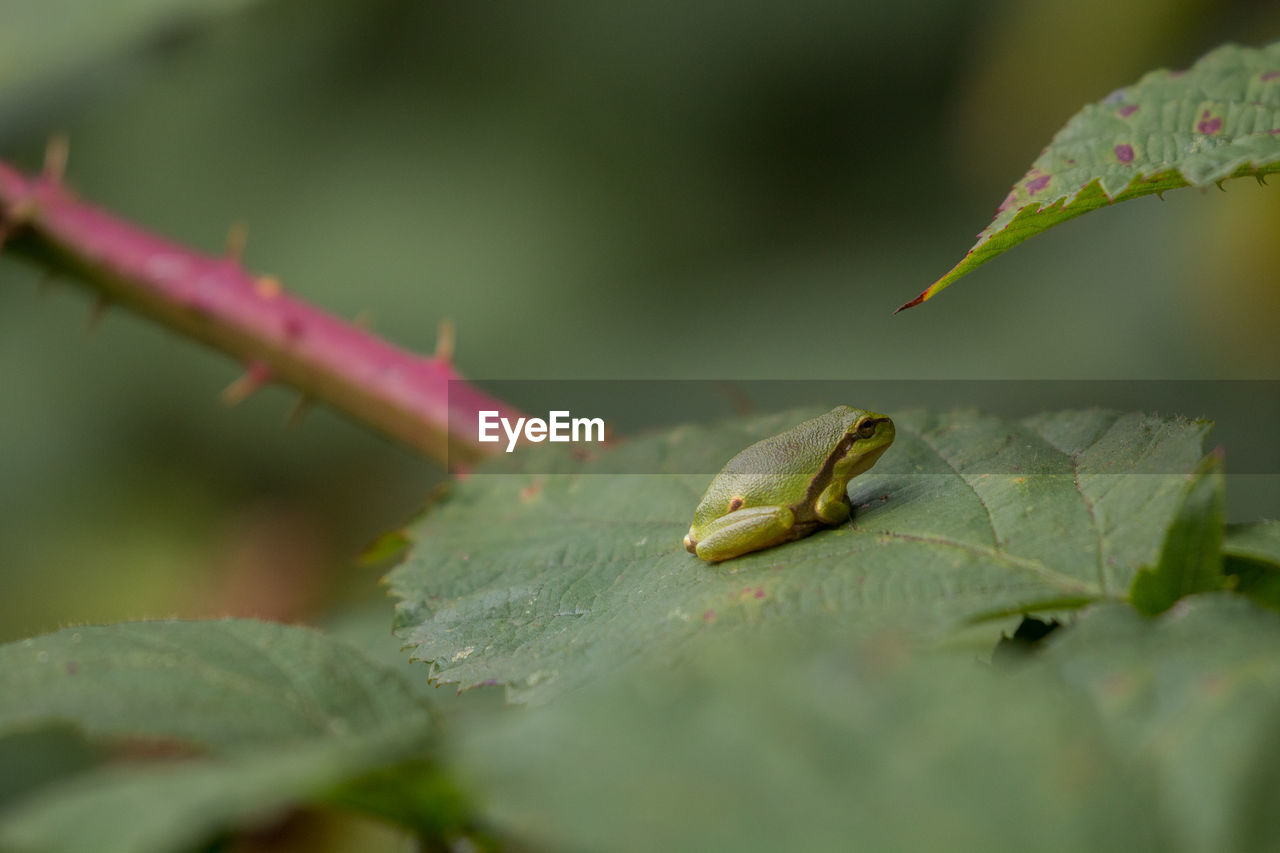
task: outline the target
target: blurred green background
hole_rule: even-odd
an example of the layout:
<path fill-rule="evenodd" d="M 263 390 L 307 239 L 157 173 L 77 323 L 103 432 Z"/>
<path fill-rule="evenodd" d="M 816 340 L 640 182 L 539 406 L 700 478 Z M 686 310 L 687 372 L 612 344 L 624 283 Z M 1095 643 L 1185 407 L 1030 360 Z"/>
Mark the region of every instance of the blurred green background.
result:
<path fill-rule="evenodd" d="M 898 0 L 892 3 L 547 2 L 520 4 L 305 0 L 2 1 L 0 5 L 0 157 L 32 169 L 52 132 L 70 134 L 69 182 L 85 197 L 194 247 L 217 252 L 232 221 L 249 224 L 248 264 L 339 315 L 373 314 L 378 331 L 401 344 L 429 351 L 440 318 L 456 320 L 459 369 L 482 378 L 931 379 L 1279 379 L 1280 194 L 1248 182 L 1142 200 L 1076 220 L 999 259 L 918 310 L 889 315 L 961 257 L 1013 182 L 1071 113 L 1157 66 L 1184 66 L 1223 40 L 1259 45 L 1280 36 L 1280 7 L 1240 0 Z M 231 410 L 216 395 L 238 373 L 231 361 L 118 311 L 87 337 L 88 297 L 74 285 L 39 290 L 39 271 L 0 256 L 0 640 L 87 621 L 228 614 L 323 622 L 364 601 L 380 621 L 389 613 L 375 569 L 357 567 L 353 555 L 419 507 L 441 475 L 436 467 L 323 410 L 284 430 L 290 395 L 271 390 Z M 1274 505 L 1275 478 L 1232 486 L 1233 516 Z"/>

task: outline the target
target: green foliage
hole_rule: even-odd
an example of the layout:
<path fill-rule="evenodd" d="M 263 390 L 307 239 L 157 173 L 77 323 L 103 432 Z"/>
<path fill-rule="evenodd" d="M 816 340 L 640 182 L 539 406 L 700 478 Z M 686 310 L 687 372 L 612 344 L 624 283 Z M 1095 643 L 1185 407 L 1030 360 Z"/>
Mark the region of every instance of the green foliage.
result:
<path fill-rule="evenodd" d="M 1207 456 L 1188 488 L 1186 496 L 1168 532 L 1156 568 L 1142 570 L 1135 579 L 1130 595 L 1131 601 L 1138 610 L 1151 615 L 1162 612 L 1186 595 L 1221 589 L 1225 586 L 1222 548 L 1224 528 L 1225 480 L 1220 456 Z"/>
<path fill-rule="evenodd" d="M 1187 478 L 1201 463 L 1207 422 L 1082 410 L 1009 422 L 971 412 L 895 414 L 898 440 L 873 470 L 849 483 L 853 522 L 786 545 L 711 566 L 684 552 L 680 541 L 709 478 L 681 472 L 715 470 L 744 446 L 811 416 L 809 412 L 791 412 L 708 427 L 688 427 L 627 442 L 583 462 L 555 452 L 499 461 L 472 473 L 408 531 L 416 544 L 408 560 L 388 577 L 399 604 L 396 625 L 417 658 L 432 661 L 435 676 L 446 682 L 508 684 L 515 699 L 543 700 L 639 656 L 675 661 L 693 636 L 732 633 L 761 622 L 807 629 L 911 624 L 922 637 L 941 637 L 972 622 L 1007 614 L 1077 606 L 1101 599 L 1124 599 L 1138 569 L 1154 564 L 1183 500 Z"/>
<path fill-rule="evenodd" d="M 333 737 L 397 727 L 423 713 L 421 702 L 398 675 L 372 666 L 365 657 L 315 631 L 247 620 L 161 621 L 69 628 L 55 633 L 0 646 L 0 672 L 4 673 L 6 689 L 0 695 L 0 733 L 53 719 L 70 721 L 94 737 L 173 739 L 200 749 L 246 749 L 270 743 Z"/>
<path fill-rule="evenodd" d="M 1267 175 L 1280 171 L 1280 41 L 1258 50 L 1229 44 L 1210 52 L 1185 72 L 1162 70 L 1149 73 L 1138 82 L 1088 106 L 1070 120 L 1001 203 L 996 215 L 960 263 L 904 308 L 929 299 L 945 287 L 1015 245 L 1061 222 L 1116 202 L 1186 186 L 1202 186 L 1230 178 Z"/>
<path fill-rule="evenodd" d="M 1229 562 L 1253 562 L 1280 571 L 1280 520 L 1261 520 L 1255 522 L 1233 525 L 1228 528 L 1223 543 L 1223 550 Z"/>
<path fill-rule="evenodd" d="M 1122 604 L 1098 605 L 1046 640 L 1048 651 L 1014 667 L 992 667 L 961 655 L 907 656 L 892 634 L 853 643 L 830 639 L 819 645 L 773 635 L 700 647 L 681 670 L 661 675 L 649 668 L 618 674 L 564 700 L 474 731 L 458 761 L 502 824 L 553 849 L 632 850 L 655 849 L 846 850 L 852 839 L 868 850 L 1255 850 L 1275 813 L 1276 792 L 1256 783 L 1273 777 L 1279 745 L 1273 724 L 1280 707 L 1280 616 L 1228 595 L 1193 598 L 1165 617 L 1150 622 Z"/>
<path fill-rule="evenodd" d="M 1280 520 L 1262 520 L 1228 527 L 1223 546 L 1224 568 L 1229 577 L 1234 579 L 1237 590 L 1270 607 L 1280 610 Z"/>
<path fill-rule="evenodd" d="M 92 741 L 134 757 L 122 763 L 79 767 L 24 798 L 16 798 L 0 819 L 0 846 L 7 850 L 64 850 L 163 851 L 196 843 L 227 827 L 262 821 L 297 805 L 332 795 L 370 773 L 425 757 L 433 730 L 427 709 L 404 678 L 313 630 L 251 621 L 228 620 L 203 622 L 168 621 L 73 628 L 0 647 L 0 735 L 24 737 L 52 723 L 69 724 Z M 183 758 L 179 761 L 143 761 L 148 754 Z M 425 825 L 431 821 L 401 814 L 399 818 Z M 424 800 L 418 807 L 429 814 L 433 803 Z"/>
<path fill-rule="evenodd" d="M 400 762 L 422 748 L 421 733 L 408 726 L 404 730 L 305 740 L 236 753 L 218 759 L 208 758 L 171 763 L 109 765 L 78 776 L 19 803 L 0 820 L 0 846 L 9 851 L 62 851 L 109 850 L 119 853 L 160 853 L 192 846 L 234 826 L 254 827 L 283 816 L 291 808 L 327 797 L 332 790 L 374 768 Z"/>

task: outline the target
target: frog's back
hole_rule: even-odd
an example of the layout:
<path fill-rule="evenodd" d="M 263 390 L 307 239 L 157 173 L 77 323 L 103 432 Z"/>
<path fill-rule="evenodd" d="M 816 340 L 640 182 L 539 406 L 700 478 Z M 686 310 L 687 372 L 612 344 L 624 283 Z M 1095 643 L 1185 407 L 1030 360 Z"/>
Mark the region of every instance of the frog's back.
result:
<path fill-rule="evenodd" d="M 827 415 L 802 423 L 791 429 L 759 441 L 740 452 L 727 463 L 722 473 L 746 477 L 779 477 L 802 476 L 807 479 L 817 472 L 857 418 L 832 417 Z M 839 407 L 850 412 L 857 411 L 846 407 Z"/>
<path fill-rule="evenodd" d="M 741 498 L 743 507 L 779 505 L 788 505 L 790 497 L 804 493 L 809 483 L 823 466 L 831 452 L 862 413 L 847 406 L 842 406 L 828 414 L 800 424 L 793 428 L 750 445 L 731 459 L 713 482 L 695 514 L 695 518 L 715 518 L 721 515 L 731 500 Z"/>

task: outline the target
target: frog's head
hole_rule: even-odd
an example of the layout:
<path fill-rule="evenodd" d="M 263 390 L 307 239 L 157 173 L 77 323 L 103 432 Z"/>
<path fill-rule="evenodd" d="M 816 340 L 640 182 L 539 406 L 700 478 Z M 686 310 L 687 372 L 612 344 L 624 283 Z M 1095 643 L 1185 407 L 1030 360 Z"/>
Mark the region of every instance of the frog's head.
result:
<path fill-rule="evenodd" d="M 843 450 L 834 461 L 832 468 L 833 479 L 842 482 L 846 482 L 871 468 L 895 440 L 895 426 L 889 417 L 879 413 L 845 407 L 840 416 L 845 426 L 845 438 L 839 445 Z"/>

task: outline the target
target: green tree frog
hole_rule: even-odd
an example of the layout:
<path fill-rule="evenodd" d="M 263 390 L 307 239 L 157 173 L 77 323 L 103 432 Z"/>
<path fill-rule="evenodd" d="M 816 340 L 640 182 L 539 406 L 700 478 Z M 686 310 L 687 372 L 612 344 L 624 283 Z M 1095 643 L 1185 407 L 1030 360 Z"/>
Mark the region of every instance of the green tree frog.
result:
<path fill-rule="evenodd" d="M 889 416 L 841 405 L 828 413 L 751 445 L 732 458 L 715 478 L 694 513 L 693 522 L 682 543 L 688 551 L 709 562 L 718 562 L 806 536 L 823 526 L 840 524 L 850 516 L 851 508 L 846 491 L 848 481 L 871 468 L 894 441 L 895 427 Z"/>

